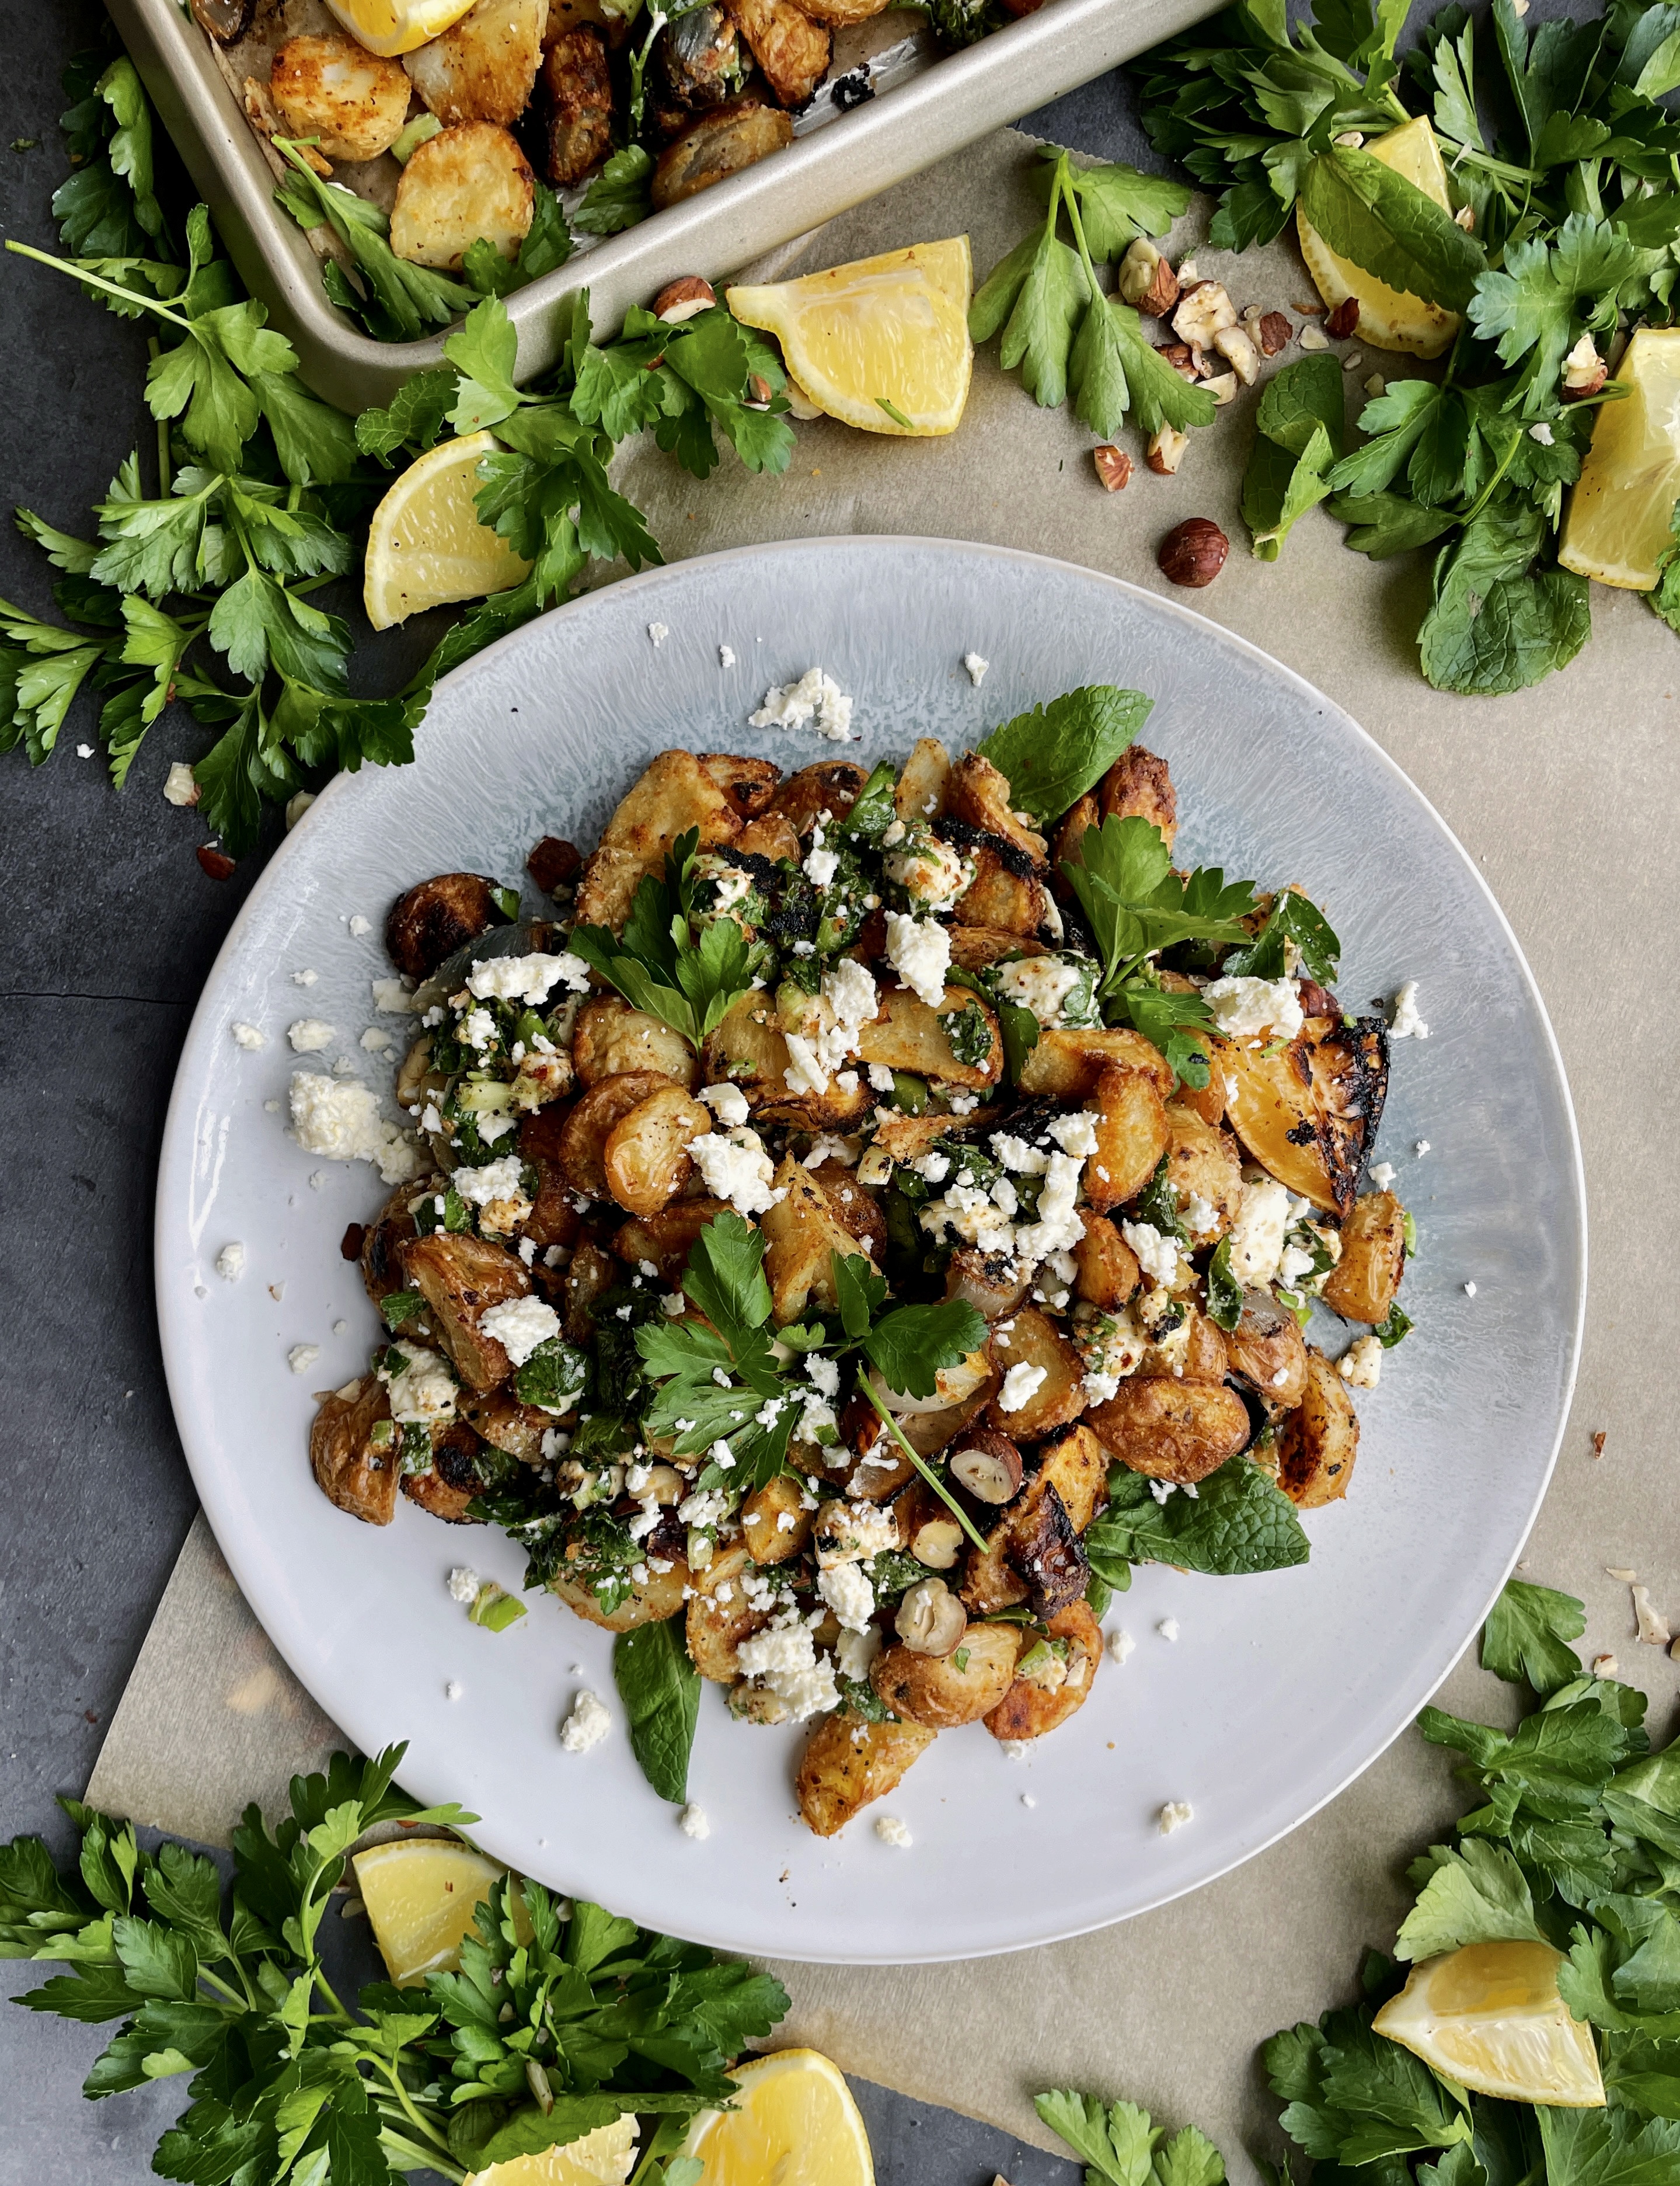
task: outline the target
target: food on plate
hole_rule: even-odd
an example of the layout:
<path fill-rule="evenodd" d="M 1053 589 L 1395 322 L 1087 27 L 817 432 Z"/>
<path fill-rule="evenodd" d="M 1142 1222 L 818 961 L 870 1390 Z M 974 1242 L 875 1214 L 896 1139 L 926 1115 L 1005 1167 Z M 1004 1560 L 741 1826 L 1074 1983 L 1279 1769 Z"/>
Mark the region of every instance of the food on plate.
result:
<path fill-rule="evenodd" d="M 528 1555 L 527 1582 L 618 1635 L 614 1671 L 649 1780 L 680 1800 L 702 1681 L 748 1723 L 811 1724 L 797 1784 L 801 1813 L 823 1836 L 890 1791 L 938 1735 L 974 1726 L 1011 1746 L 1057 1729 L 1084 1705 L 1103 1662 L 1102 1611 L 1138 1561 L 1231 1574 L 1305 1561 L 1297 1512 L 1347 1494 L 1359 1440 L 1352 1395 L 1410 1325 L 1398 1303 L 1412 1231 L 1386 1168 L 1369 1169 L 1389 1071 L 1385 1023 L 1343 1008 L 1335 932 L 1306 894 L 1172 866 L 1178 801 L 1165 759 L 1135 743 L 1149 701 L 1094 686 L 1011 722 L 961 757 L 924 737 L 901 765 L 827 759 L 796 771 L 727 752 L 663 752 L 626 790 L 590 856 L 545 838 L 552 905 L 507 924 L 512 902 L 484 875 L 438 874 L 399 898 L 386 925 L 418 1023 L 398 1077 L 415 1172 L 347 1242 L 388 1329 L 366 1375 L 320 1401 L 310 1459 L 328 1499 L 367 1523 L 389 1523 L 400 1494 L 447 1523 L 499 1525 Z M 1339 1365 L 1304 1331 L 1320 1301 L 1361 1331 Z"/>

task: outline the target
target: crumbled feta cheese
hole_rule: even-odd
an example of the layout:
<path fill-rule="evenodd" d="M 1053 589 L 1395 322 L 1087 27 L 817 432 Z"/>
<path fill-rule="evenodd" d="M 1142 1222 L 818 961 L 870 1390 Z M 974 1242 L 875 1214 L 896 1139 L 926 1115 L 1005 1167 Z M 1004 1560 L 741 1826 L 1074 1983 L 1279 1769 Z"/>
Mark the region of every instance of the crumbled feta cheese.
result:
<path fill-rule="evenodd" d="M 733 668 L 736 663 L 736 657 L 731 647 L 725 643 L 722 643 L 718 647 L 720 667 L 725 670 Z"/>
<path fill-rule="evenodd" d="M 890 1067 L 876 1062 L 868 1064 L 867 1072 L 869 1082 L 873 1090 L 888 1093 L 893 1091 L 894 1085 L 894 1075 Z"/>
<path fill-rule="evenodd" d="M 1528 429 L 1529 436 L 1540 445 L 1549 447 L 1554 445 L 1554 433 L 1550 424 L 1543 421 L 1532 424 Z"/>
<path fill-rule="evenodd" d="M 778 1196 L 773 1188 L 774 1164 L 757 1132 L 742 1125 L 725 1133 L 710 1132 L 689 1141 L 686 1150 L 694 1161 L 710 1196 L 727 1201 L 743 1219 L 764 1213 L 776 1202 Z"/>
<path fill-rule="evenodd" d="M 1048 1369 L 1023 1361 L 1011 1366 L 1004 1377 L 997 1399 L 999 1410 L 1005 1414 L 1018 1411 L 1025 1408 L 1047 1378 Z"/>
<path fill-rule="evenodd" d="M 736 1652 L 744 1676 L 755 1679 L 787 1703 L 795 1721 L 837 1707 L 840 1698 L 830 1657 L 817 1656 L 810 1630 L 795 1608 L 783 1612 L 770 1627 L 741 1642 Z"/>
<path fill-rule="evenodd" d="M 570 1710 L 560 1726 L 559 1737 L 562 1750 L 575 1753 L 585 1753 L 602 1742 L 610 1731 L 612 1720 L 609 1712 L 593 1690 L 584 1688 L 577 1694 Z"/>
<path fill-rule="evenodd" d="M 409 1014 L 413 1012 L 413 997 L 405 981 L 400 978 L 378 978 L 371 982 L 372 998 L 375 1009 L 387 1014 Z"/>
<path fill-rule="evenodd" d="M 1418 982 L 1408 979 L 1401 986 L 1394 997 L 1393 1012 L 1389 1028 L 1391 1039 L 1418 1038 L 1425 1040 L 1429 1035 L 1429 1025 L 1420 1017 L 1417 1008 Z"/>
<path fill-rule="evenodd" d="M 1421 1158 L 1431 1151 L 1431 1142 L 1425 1139 L 1420 1139 L 1414 1144 L 1413 1152 L 1415 1157 Z"/>
<path fill-rule="evenodd" d="M 1204 1240 L 1216 1230 L 1220 1217 L 1215 1207 L 1198 1192 L 1191 1191 L 1183 1202 L 1182 1212 L 1184 1222 L 1193 1240 L 1199 1242 Z"/>
<path fill-rule="evenodd" d="M 974 687 L 979 688 L 989 667 L 989 662 L 977 653 L 970 651 L 963 656 L 963 665 Z"/>
<path fill-rule="evenodd" d="M 768 689 L 762 706 L 748 716 L 748 726 L 797 730 L 813 724 L 820 736 L 837 743 L 852 737 L 851 721 L 854 701 L 820 665 L 809 670 L 795 684 Z"/>
<path fill-rule="evenodd" d="M 820 829 L 817 831 L 819 840 L 807 855 L 802 868 L 807 878 L 819 889 L 826 889 L 833 881 L 838 865 L 838 855 L 820 844 Z"/>
<path fill-rule="evenodd" d="M 711 1824 L 704 1809 L 696 1802 L 690 1802 L 683 1808 L 678 1824 L 685 1836 L 694 1841 L 703 1841 L 711 1835 Z"/>
<path fill-rule="evenodd" d="M 726 1081 L 701 1089 L 697 1096 L 725 1126 L 736 1126 L 746 1124 L 750 1112 L 747 1101 L 738 1086 Z"/>
<path fill-rule="evenodd" d="M 309 1370 L 320 1356 L 319 1346 L 305 1343 L 300 1343 L 292 1347 L 288 1352 L 288 1360 L 290 1370 L 294 1375 L 300 1375 Z"/>
<path fill-rule="evenodd" d="M 501 1344 L 515 1369 L 524 1365 L 540 1345 L 560 1334 L 561 1321 L 554 1309 L 535 1296 L 524 1296 L 492 1306 L 480 1314 L 478 1326 L 480 1333 Z"/>
<path fill-rule="evenodd" d="M 201 793 L 191 765 L 177 761 L 170 765 L 163 787 L 163 794 L 166 801 L 177 807 L 187 808 L 197 805 Z"/>
<path fill-rule="evenodd" d="M 1176 1642 L 1179 1635 L 1179 1627 L 1176 1618 L 1169 1617 L 1158 1621 L 1156 1628 L 1158 1634 L 1162 1640 L 1170 1643 Z"/>
<path fill-rule="evenodd" d="M 466 983 L 469 992 L 479 1000 L 498 999 L 518 1001 L 535 1007 L 543 1003 L 557 984 L 580 994 L 588 991 L 590 969 L 583 959 L 567 950 L 557 954 L 538 953 L 476 961 Z"/>
<path fill-rule="evenodd" d="M 1381 1191 L 1387 1191 L 1393 1183 L 1397 1173 L 1393 1164 L 1386 1162 L 1372 1164 L 1369 1172 L 1371 1182 Z"/>
<path fill-rule="evenodd" d="M 236 1282 L 244 1272 L 246 1258 L 245 1246 L 241 1242 L 234 1242 L 225 1244 L 216 1257 L 215 1265 L 217 1275 L 230 1283 Z"/>
<path fill-rule="evenodd" d="M 1284 1185 L 1268 1176 L 1244 1183 L 1241 1200 L 1229 1234 L 1229 1264 L 1231 1275 L 1245 1287 L 1264 1287 L 1278 1277 L 1291 1218 L 1291 1195 Z"/>
<path fill-rule="evenodd" d="M 999 966 L 996 975 L 998 990 L 1004 1000 L 1031 1011 L 1042 1028 L 1054 1027 L 1061 1022 L 1061 1006 L 1068 994 L 1083 982 L 1080 968 L 1055 956 L 1039 958 L 1024 958 Z"/>
<path fill-rule="evenodd" d="M 1106 1640 L 1106 1651 L 1110 1658 L 1117 1666 L 1123 1665 L 1134 1651 L 1136 1643 L 1130 1634 L 1123 1628 L 1116 1628 L 1108 1634 Z"/>
<path fill-rule="evenodd" d="M 249 1051 L 257 1051 L 266 1045 L 266 1036 L 258 1029 L 243 1021 L 235 1021 L 229 1026 L 230 1033 L 237 1045 Z"/>
<path fill-rule="evenodd" d="M 873 1586 L 860 1564 L 854 1561 L 828 1565 L 819 1572 L 818 1592 L 835 1613 L 843 1629 L 860 1634 L 868 1628 L 876 1605 Z"/>
<path fill-rule="evenodd" d="M 882 1633 L 871 1623 L 861 1630 L 843 1628 L 836 1648 L 836 1658 L 841 1676 L 856 1682 L 866 1682 L 871 1665 L 882 1650 L 884 1644 Z"/>
<path fill-rule="evenodd" d="M 306 1018 L 295 1021 L 288 1028 L 288 1039 L 294 1051 L 301 1054 L 322 1051 L 331 1045 L 335 1036 L 335 1028 L 323 1020 Z"/>
<path fill-rule="evenodd" d="M 1468 1298 L 1474 1298 L 1477 1294 L 1477 1286 L 1474 1280 L 1468 1280 L 1462 1286 L 1464 1294 Z"/>
<path fill-rule="evenodd" d="M 289 1083 L 289 1105 L 294 1135 L 303 1152 L 339 1160 L 365 1159 L 377 1165 L 385 1184 L 407 1181 L 422 1166 L 418 1152 L 404 1139 L 398 1127 L 380 1117 L 378 1097 L 367 1086 L 353 1079 L 335 1079 L 318 1073 L 294 1072 Z"/>
<path fill-rule="evenodd" d="M 1382 1348 L 1378 1338 L 1372 1333 L 1358 1338 L 1337 1361 L 1337 1370 L 1341 1378 L 1352 1387 L 1374 1390 L 1379 1384 L 1382 1357 Z"/>
<path fill-rule="evenodd" d="M 668 626 L 659 620 L 647 624 L 647 633 L 656 649 L 663 645 L 669 635 Z"/>
<path fill-rule="evenodd" d="M 932 920 L 919 921 L 902 914 L 889 911 L 886 916 L 887 935 L 886 956 L 904 984 L 926 1004 L 935 1009 L 943 1000 L 951 956 L 949 931 Z"/>
<path fill-rule="evenodd" d="M 1095 1127 L 1100 1118 L 1090 1112 L 1082 1110 L 1055 1118 L 1049 1124 L 1049 1134 L 1067 1155 L 1087 1158 L 1096 1152 L 1098 1146 Z M 1072 1280 L 1071 1271 L 1067 1279 Z"/>
<path fill-rule="evenodd" d="M 522 1165 L 518 1154 L 511 1154 L 482 1165 L 456 1169 L 451 1177 L 451 1186 L 469 1204 L 487 1208 L 498 1202 L 522 1197 Z"/>
<path fill-rule="evenodd" d="M 292 984 L 300 987 L 306 988 L 317 983 L 319 976 L 318 972 L 313 968 L 304 968 L 292 972 L 291 976 Z"/>
<path fill-rule="evenodd" d="M 447 1590 L 453 1600 L 462 1606 L 470 1606 L 477 1598 L 481 1584 L 479 1576 L 475 1570 L 467 1567 L 456 1567 L 450 1571 L 446 1582 Z"/>
<path fill-rule="evenodd" d="M 361 1034 L 359 1044 L 364 1051 L 374 1053 L 383 1052 L 391 1045 L 391 1035 L 380 1027 L 369 1027 Z"/>
<path fill-rule="evenodd" d="M 878 1817 L 875 1823 L 875 1833 L 879 1840 L 888 1846 L 899 1849 L 910 1849 L 914 1841 L 908 1825 L 899 1817 L 888 1813 Z"/>
<path fill-rule="evenodd" d="M 452 1702 L 457 1701 L 462 1696 L 463 1688 L 460 1680 L 452 1679 L 446 1681 L 444 1689 L 445 1699 Z"/>
<path fill-rule="evenodd" d="M 831 1400 L 839 1393 L 840 1370 L 837 1361 L 814 1353 L 807 1355 L 806 1370 L 808 1377 L 823 1397 Z"/>
<path fill-rule="evenodd" d="M 1220 1034 L 1228 1038 L 1245 1038 L 1268 1032 L 1278 1037 L 1291 1038 L 1301 1029 L 1304 1020 L 1295 982 L 1288 978 L 1273 981 L 1248 977 L 1217 978 L 1202 989 L 1202 998 L 1212 1010 Z"/>
<path fill-rule="evenodd" d="M 387 1384 L 392 1418 L 399 1423 L 432 1426 L 455 1417 L 457 1385 L 454 1373 L 440 1353 L 400 1340 L 390 1347 L 403 1362 L 394 1374 L 387 1365 L 378 1367 L 378 1378 Z"/>
<path fill-rule="evenodd" d="M 1178 1240 L 1162 1233 L 1152 1224 L 1126 1221 L 1122 1224 L 1122 1235 L 1137 1258 L 1142 1271 L 1161 1287 L 1170 1288 L 1179 1279 L 1180 1258 Z"/>
<path fill-rule="evenodd" d="M 1168 1835 L 1194 1819 L 1194 1811 L 1190 1802 L 1183 1801 L 1170 1801 L 1162 1805 L 1158 1813 L 1158 1826 L 1161 1835 Z M 1302 329 L 1302 347 L 1306 346 L 1305 335 L 1310 329 Z M 1321 335 L 1318 346 L 1324 346 L 1324 340 Z"/>
<path fill-rule="evenodd" d="M 956 847 L 921 830 L 907 840 L 901 822 L 892 822 L 882 838 L 883 848 L 890 853 L 882 860 L 886 877 L 903 889 L 914 904 L 926 909 L 941 910 L 950 905 L 970 885 L 974 868 Z M 900 829 L 895 838 L 893 827 Z"/>

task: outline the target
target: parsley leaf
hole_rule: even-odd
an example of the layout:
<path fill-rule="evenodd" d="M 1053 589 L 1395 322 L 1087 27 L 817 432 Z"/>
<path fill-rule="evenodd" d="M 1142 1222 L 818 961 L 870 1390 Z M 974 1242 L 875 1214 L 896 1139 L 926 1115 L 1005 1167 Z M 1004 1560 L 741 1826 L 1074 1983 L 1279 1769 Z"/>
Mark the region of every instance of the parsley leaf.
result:
<path fill-rule="evenodd" d="M 1503 1940 L 1546 1941 L 1536 1921 L 1529 1886 L 1515 1858 L 1504 1847 L 1470 1836 L 1457 1850 L 1436 1845 L 1411 1871 L 1413 1880 L 1423 1882 L 1420 1897 L 1401 1927 L 1394 1950 L 1401 1959 L 1419 1960 L 1471 1943 Z"/>
<path fill-rule="evenodd" d="M 652 210 L 650 190 L 654 157 L 644 146 L 632 143 L 611 154 L 600 171 L 591 181 L 572 219 L 572 227 L 587 234 L 607 236 L 619 233 L 647 217 Z"/>
<path fill-rule="evenodd" d="M 1086 2186 L 1222 2186 L 1227 2174 L 1218 2149 L 1194 2127 L 1185 2127 L 1168 2140 L 1145 2110 L 1122 2100 L 1105 2106 L 1100 2099 L 1066 2088 L 1046 2091 L 1033 2099 L 1039 2116 L 1087 2162 Z"/>
<path fill-rule="evenodd" d="M 903 1306 L 871 1324 L 858 1339 L 865 1355 L 879 1370 L 887 1387 L 895 1393 L 923 1398 L 934 1394 L 938 1371 L 955 1366 L 987 1342 L 987 1324 L 976 1309 L 961 1300 L 948 1300 L 934 1304 Z"/>
<path fill-rule="evenodd" d="M 1507 364 L 1530 358 L 1519 381 L 1522 414 L 1533 417 L 1555 403 L 1564 358 L 1584 329 L 1576 303 L 1582 294 L 1605 298 L 1604 307 L 1594 311 L 1588 323 L 1612 332 L 1616 323 L 1616 292 L 1638 269 L 1639 254 L 1633 244 L 1604 221 L 1576 211 L 1562 222 L 1552 244 L 1534 236 L 1510 245 L 1501 269 L 1481 272 L 1468 302 L 1468 317 L 1483 339 L 1496 343 L 1498 357 Z"/>
<path fill-rule="evenodd" d="M 704 925 L 697 944 L 686 907 L 699 831 L 692 829 L 680 838 L 667 858 L 663 879 L 649 874 L 641 880 L 622 938 L 605 928 L 586 924 L 574 928 L 568 945 L 638 1008 L 659 1017 L 697 1047 L 750 989 L 764 951 L 730 917 L 715 917 Z"/>
<path fill-rule="evenodd" d="M 1142 731 L 1154 703 L 1141 692 L 1098 684 L 1067 692 L 994 730 L 976 748 L 1009 780 L 1012 804 L 1041 822 L 1056 819 L 1097 783 Z"/>
<path fill-rule="evenodd" d="M 1510 1683 L 1526 1680 L 1543 1698 L 1581 1677 L 1581 1665 L 1571 1643 L 1585 1633 L 1584 1605 L 1568 1595 L 1531 1582 L 1510 1579 L 1488 1616 L 1481 1637 L 1481 1667 Z"/>

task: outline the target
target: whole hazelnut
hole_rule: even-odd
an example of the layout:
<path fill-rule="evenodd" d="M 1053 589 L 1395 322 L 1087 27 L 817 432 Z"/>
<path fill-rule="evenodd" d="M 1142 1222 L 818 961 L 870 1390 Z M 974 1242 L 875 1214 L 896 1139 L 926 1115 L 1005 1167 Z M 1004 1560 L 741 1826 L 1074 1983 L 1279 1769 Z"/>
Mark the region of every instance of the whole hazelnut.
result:
<path fill-rule="evenodd" d="M 1093 458 L 1098 479 L 1107 492 L 1117 492 L 1128 483 L 1132 468 L 1131 456 L 1112 444 L 1102 444 L 1093 450 Z"/>
<path fill-rule="evenodd" d="M 652 306 L 654 316 L 665 323 L 680 324 L 714 305 L 717 300 L 713 287 L 700 276 L 680 277 L 667 284 L 657 295 Z"/>
<path fill-rule="evenodd" d="M 1357 297 L 1349 296 L 1336 305 L 1329 313 L 1325 320 L 1325 331 L 1332 339 L 1344 339 L 1352 336 L 1358 326 L 1360 308 Z"/>
<path fill-rule="evenodd" d="M 1225 564 L 1229 542 L 1219 527 L 1210 519 L 1193 517 L 1175 526 L 1163 539 L 1157 554 L 1158 567 L 1169 581 L 1184 587 L 1200 588 L 1210 585 Z"/>

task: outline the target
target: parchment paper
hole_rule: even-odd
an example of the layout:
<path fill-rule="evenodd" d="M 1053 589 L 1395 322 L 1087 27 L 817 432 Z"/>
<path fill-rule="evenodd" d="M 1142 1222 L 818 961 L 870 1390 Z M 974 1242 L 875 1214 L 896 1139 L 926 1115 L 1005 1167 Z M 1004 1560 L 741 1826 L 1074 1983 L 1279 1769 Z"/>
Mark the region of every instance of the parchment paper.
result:
<path fill-rule="evenodd" d="M 1596 1268 L 1582 1376 L 1553 1488 L 1524 1557 L 1528 1574 L 1579 1595 L 1589 1606 L 1586 1651 L 1610 1651 L 1652 1697 L 1653 1735 L 1672 1735 L 1679 1664 L 1635 1640 L 1627 1589 L 1604 1567 L 1634 1567 L 1671 1614 L 1680 1614 L 1670 1388 L 1680 1323 L 1670 1243 L 1680 1225 L 1672 1121 L 1680 1051 L 1672 984 L 1680 931 L 1680 787 L 1676 730 L 1680 646 L 1636 597 L 1593 590 L 1594 640 L 1570 670 L 1511 698 L 1463 700 L 1431 692 L 1419 675 L 1413 636 L 1428 590 L 1426 560 L 1374 565 L 1343 549 L 1341 528 L 1319 510 L 1298 524 L 1277 565 L 1252 563 L 1237 509 L 1253 395 L 1231 406 L 1168 480 L 1137 466 L 1128 488 L 1111 497 L 1095 482 L 1089 434 L 1065 412 L 1042 412 L 983 354 L 960 432 L 925 443 L 860 434 L 824 421 L 801 428 L 795 465 L 782 479 L 754 479 L 730 462 L 700 489 L 650 447 L 629 455 L 622 474 L 671 559 L 768 537 L 916 531 L 1028 547 L 1165 589 L 1153 561 L 1159 536 L 1186 515 L 1212 516 L 1234 542 L 1226 570 L 1195 604 L 1319 684 L 1385 744 L 1479 859 L 1537 973 L 1565 1055 L 1586 1149 Z M 1407 1734 L 1339 1799 L 1274 1849 L 1180 1903 L 1072 1943 L 960 1966 L 853 1970 L 781 1965 L 794 2006 L 781 2038 L 818 2044 L 850 2071 L 986 2118 L 1048 2147 L 1030 2096 L 1058 2082 L 1132 2096 L 1168 2122 L 1199 2122 L 1246 2177 L 1240 2150 L 1276 2140 L 1253 2053 L 1265 2035 L 1350 1994 L 1362 1945 L 1386 1946 L 1403 1899 L 1403 1867 L 1463 1804 L 1442 1756 Z M 266 1646 L 199 1520 L 183 1553 L 88 1788 L 98 1804 L 216 1841 L 251 1796 L 274 1801 L 293 1768 L 315 1765 L 335 1735 Z M 1031 143 L 1009 131 L 833 223 L 807 245 L 803 270 L 966 230 L 982 275 L 1024 232 L 1035 208 L 1022 182 Z M 1230 260 L 1198 250 L 1199 270 L 1228 280 L 1235 301 L 1288 310 L 1313 294 L 1291 246 Z M 1509 1696 L 1467 1661 L 1447 1681 L 1442 1704 L 1499 1720 Z M 1199 205 L 1182 222 L 1173 250 L 1196 240 L 1207 213 Z M 1046 1858 L 1090 1858 L 1088 1847 L 1050 1841 Z M 1407 368 L 1373 352 L 1354 375 Z M 986 652 L 983 625 L 960 639 Z"/>

